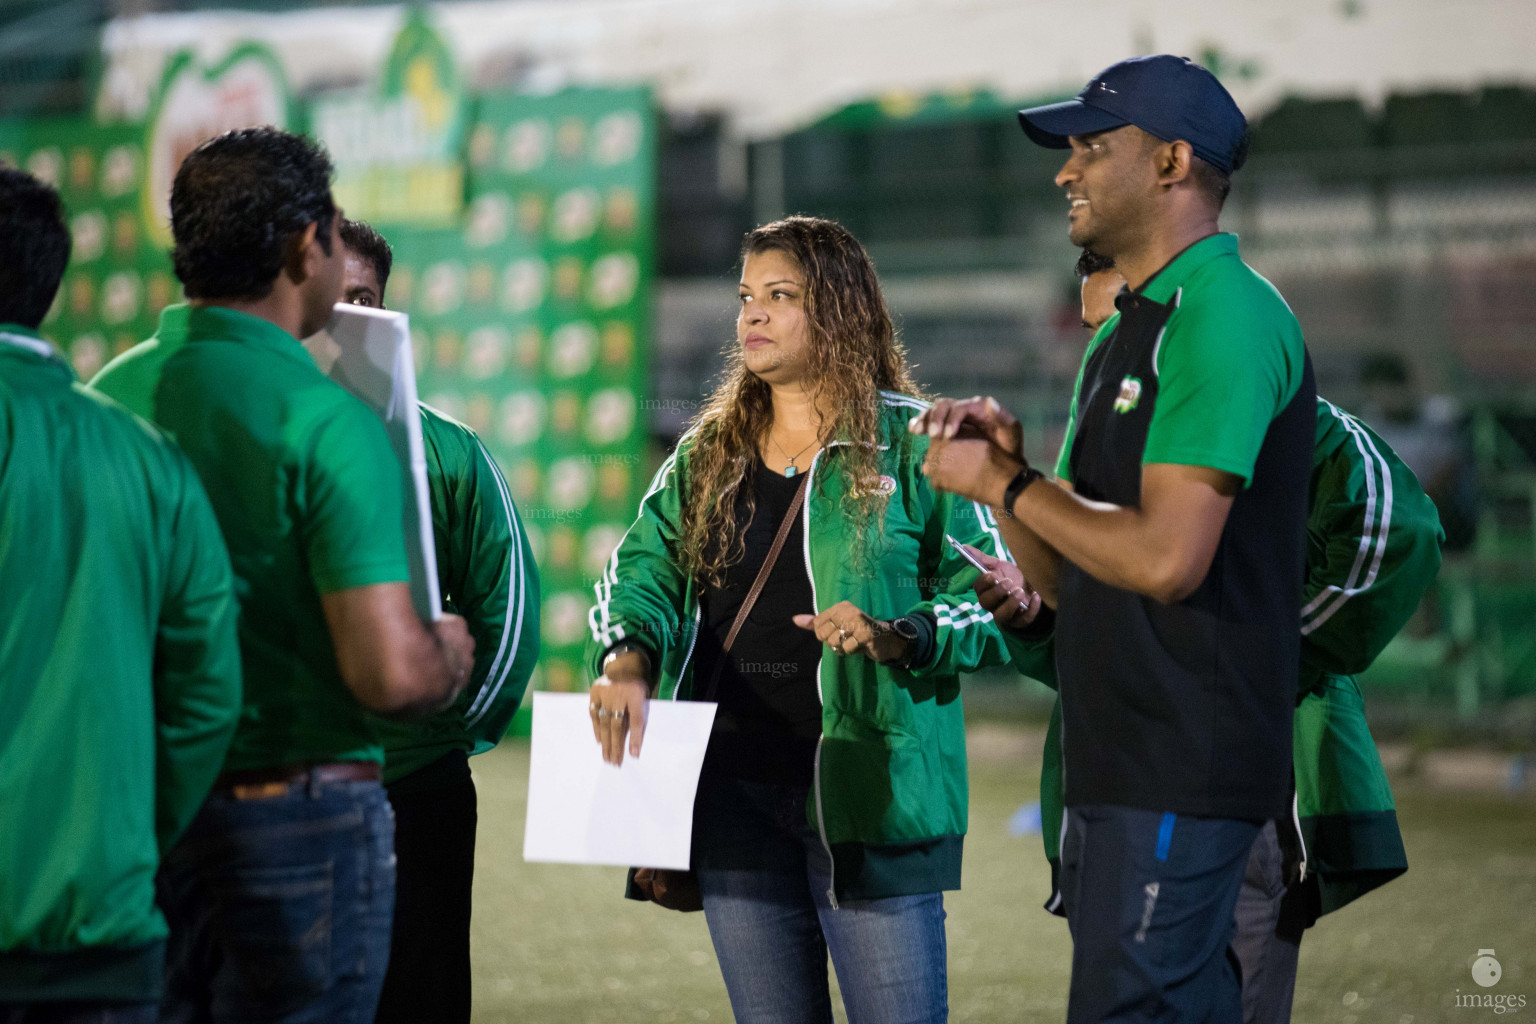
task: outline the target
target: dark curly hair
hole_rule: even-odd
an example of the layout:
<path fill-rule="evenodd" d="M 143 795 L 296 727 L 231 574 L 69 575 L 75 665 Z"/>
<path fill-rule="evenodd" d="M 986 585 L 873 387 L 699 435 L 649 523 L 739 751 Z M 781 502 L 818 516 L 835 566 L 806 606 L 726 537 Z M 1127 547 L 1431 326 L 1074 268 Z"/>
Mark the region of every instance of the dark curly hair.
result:
<path fill-rule="evenodd" d="M 45 317 L 61 282 L 71 251 L 71 239 L 60 198 L 54 189 L 20 170 L 0 168 L 0 321 L 36 329 Z"/>
<path fill-rule="evenodd" d="M 381 302 L 392 267 L 393 256 L 392 248 L 386 239 L 368 223 L 344 217 L 339 225 L 338 232 L 344 248 L 362 257 L 372 264 L 378 280 Z"/>
<path fill-rule="evenodd" d="M 174 269 L 189 299 L 260 299 L 269 294 L 282 266 L 289 237 L 314 223 L 322 249 L 328 254 L 335 206 L 330 187 L 335 170 L 326 151 L 316 141 L 266 125 L 227 132 L 202 143 L 185 158 L 175 177 L 170 200 Z"/>

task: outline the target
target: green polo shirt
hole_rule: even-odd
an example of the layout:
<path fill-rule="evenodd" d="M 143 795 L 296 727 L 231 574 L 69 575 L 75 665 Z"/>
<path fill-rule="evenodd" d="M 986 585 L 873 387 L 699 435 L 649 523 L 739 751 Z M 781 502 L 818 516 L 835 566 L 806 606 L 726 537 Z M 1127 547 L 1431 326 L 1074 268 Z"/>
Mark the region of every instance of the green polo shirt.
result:
<path fill-rule="evenodd" d="M 1251 483 L 1254 464 L 1272 420 L 1290 401 L 1303 380 L 1304 342 L 1297 319 L 1276 289 L 1240 259 L 1237 235 L 1222 232 L 1190 245 L 1143 285 L 1138 294 L 1159 304 L 1174 304 L 1152 358 L 1159 391 L 1141 462 L 1212 467 L 1242 478 L 1245 487 Z M 1062 480 L 1072 480 L 1070 460 L 1086 366 L 1100 345 L 1114 332 L 1122 317 L 1118 312 L 1097 330 L 1086 352 L 1074 392 L 1067 432 L 1057 463 L 1056 473 Z"/>
<path fill-rule="evenodd" d="M 160 425 L 178 441 L 203 480 L 228 545 L 241 605 L 240 639 L 246 689 L 240 724 L 225 765 L 230 770 L 349 760 L 383 760 L 377 726 L 342 681 L 320 599 L 324 593 L 408 579 L 403 522 L 402 475 L 382 424 L 363 404 L 321 373 L 297 340 L 266 320 L 221 307 L 176 307 L 162 315 L 163 334 L 122 355 L 102 371 L 92 385 Z"/>
<path fill-rule="evenodd" d="M 192 307 L 184 303 L 168 306 L 161 312 L 156 332 L 151 338 L 109 361 L 90 382 L 90 386 L 110 394 L 143 418 L 153 420 L 153 398 L 155 386 L 166 359 L 186 343 L 187 327 Z M 110 390 L 101 386 L 104 381 L 108 381 Z"/>

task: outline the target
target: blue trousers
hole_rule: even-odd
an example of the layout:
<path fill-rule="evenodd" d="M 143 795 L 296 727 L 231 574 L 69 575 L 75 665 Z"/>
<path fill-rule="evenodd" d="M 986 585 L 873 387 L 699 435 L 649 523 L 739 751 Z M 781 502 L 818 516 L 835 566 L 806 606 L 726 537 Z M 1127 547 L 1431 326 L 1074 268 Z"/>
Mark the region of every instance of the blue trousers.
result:
<path fill-rule="evenodd" d="M 167 1024 L 371 1024 L 388 962 L 395 883 L 392 812 L 382 787 L 375 781 L 290 785 L 282 795 L 242 801 L 216 790 L 163 861 L 158 879 L 159 902 L 170 924 L 166 985 L 161 1020 Z"/>
<path fill-rule="evenodd" d="M 1068 808 L 1062 851 L 1061 890 L 1074 944 L 1067 1024 L 1241 1024 L 1240 970 L 1232 946 L 1235 903 L 1260 824 L 1230 819 L 1186 817 L 1132 808 L 1100 805 Z"/>
<path fill-rule="evenodd" d="M 1242 967 L 1243 1024 L 1290 1024 L 1299 957 L 1299 944 L 1311 918 L 1310 893 L 1304 885 L 1289 885 L 1287 855 L 1280 842 L 1276 821 L 1266 823 L 1251 851 L 1236 908 L 1233 948 Z M 1290 829 L 1290 821 L 1279 823 L 1279 829 Z"/>
<path fill-rule="evenodd" d="M 817 831 L 806 822 L 806 788 L 717 780 L 702 783 L 695 811 L 694 860 L 711 937 L 738 1024 L 829 1024 L 833 1021 L 827 966 L 829 956 L 837 975 L 849 1024 L 938 1024 L 948 1019 L 945 919 L 941 892 L 870 900 L 842 900 L 834 910 L 827 896 L 832 863 Z"/>

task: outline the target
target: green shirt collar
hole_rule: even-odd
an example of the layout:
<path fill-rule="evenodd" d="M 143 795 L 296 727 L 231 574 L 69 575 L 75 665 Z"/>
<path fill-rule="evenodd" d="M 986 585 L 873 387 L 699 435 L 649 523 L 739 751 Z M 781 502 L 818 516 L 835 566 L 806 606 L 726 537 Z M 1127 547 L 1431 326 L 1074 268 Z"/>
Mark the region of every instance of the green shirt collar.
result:
<path fill-rule="evenodd" d="M 162 341 L 177 343 L 185 341 L 192 308 L 188 303 L 178 303 L 166 307 L 161 311 L 155 336 Z"/>
<path fill-rule="evenodd" d="M 1238 236 L 1232 233 L 1218 233 L 1206 237 L 1188 246 L 1143 284 L 1138 293 L 1148 299 L 1163 304 L 1169 302 L 1177 291 L 1197 270 L 1218 257 L 1238 254 Z"/>
<path fill-rule="evenodd" d="M 24 352 L 35 357 L 54 362 L 67 369 L 67 365 L 58 351 L 45 340 L 36 330 L 12 323 L 0 323 L 0 351 Z"/>
<path fill-rule="evenodd" d="M 34 329 L 12 323 L 0 322 L 0 334 L 6 334 L 24 337 L 36 340 L 43 340 L 41 335 Z"/>
<path fill-rule="evenodd" d="M 268 349 L 312 365 L 313 361 L 297 339 L 281 328 L 269 321 L 259 317 L 221 306 L 188 306 L 184 329 L 188 341 L 207 339 L 231 340 Z M 178 327 L 176 314 L 169 323 L 173 330 Z M 162 326 L 166 323 L 164 315 L 176 307 L 172 307 L 162 312 Z"/>

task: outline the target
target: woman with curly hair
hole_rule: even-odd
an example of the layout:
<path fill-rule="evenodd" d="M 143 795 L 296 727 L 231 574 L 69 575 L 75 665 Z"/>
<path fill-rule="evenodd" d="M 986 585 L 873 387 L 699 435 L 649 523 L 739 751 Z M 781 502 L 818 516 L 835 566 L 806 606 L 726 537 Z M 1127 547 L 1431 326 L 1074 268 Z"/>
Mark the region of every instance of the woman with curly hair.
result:
<path fill-rule="evenodd" d="M 968 793 L 959 674 L 1008 660 L 997 627 L 968 591 L 975 574 L 947 538 L 1007 558 L 989 509 L 933 491 L 920 471 L 929 440 L 908 433 L 907 420 L 928 407 L 917 395 L 868 254 L 846 228 L 825 219 L 792 217 L 752 230 L 744 242 L 737 335 L 722 381 L 650 484 L 635 521 L 609 561 L 590 614 L 593 728 L 607 762 L 641 755 L 646 698 L 715 700 L 718 710 L 695 805 L 693 864 L 702 903 L 737 1021 L 747 1023 L 832 1021 L 826 958 L 830 952 L 851 1024 L 943 1021 L 948 1015 L 942 891 L 958 888 Z M 630 895 L 660 898 L 642 871 Z"/>

